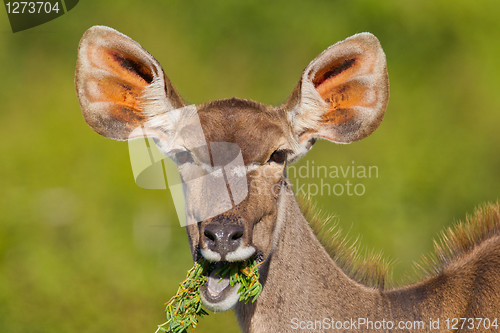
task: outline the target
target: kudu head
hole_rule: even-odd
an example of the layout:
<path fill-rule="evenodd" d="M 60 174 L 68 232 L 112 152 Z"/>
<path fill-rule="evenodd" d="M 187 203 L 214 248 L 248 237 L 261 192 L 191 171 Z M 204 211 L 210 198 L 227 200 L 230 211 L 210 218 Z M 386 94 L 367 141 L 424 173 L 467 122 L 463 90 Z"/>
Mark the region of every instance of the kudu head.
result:
<path fill-rule="evenodd" d="M 382 120 L 388 100 L 388 81 L 385 56 L 377 38 L 368 33 L 357 34 L 328 48 L 308 65 L 292 94 L 283 105 L 276 107 L 236 98 L 217 100 L 198 106 L 187 106 L 170 82 L 157 61 L 135 41 L 109 27 L 97 26 L 87 30 L 80 43 L 76 71 L 76 87 L 85 120 L 99 134 L 115 140 L 127 140 L 144 136 L 153 137 L 160 151 L 176 162 L 183 182 L 187 184 L 207 174 L 217 175 L 184 187 L 186 192 L 187 218 L 194 222 L 186 224 L 192 253 L 195 261 L 201 256 L 210 261 L 241 261 L 257 255 L 260 260 L 266 260 L 272 252 L 277 231 L 275 227 L 280 209 L 280 196 L 286 183 L 285 166 L 306 153 L 319 137 L 338 143 L 349 143 L 364 138 L 374 131 Z M 206 306 L 213 311 L 224 311 L 234 306 L 238 299 L 236 287 L 209 285 L 202 288 L 202 297 Z M 216 172 L 239 157 L 242 162 L 230 171 Z M 218 177 L 224 180 L 221 185 L 215 185 Z M 223 198 L 218 195 L 222 192 L 231 194 Z M 232 178 L 231 172 L 239 175 Z M 239 186 L 245 190 L 234 190 Z"/>

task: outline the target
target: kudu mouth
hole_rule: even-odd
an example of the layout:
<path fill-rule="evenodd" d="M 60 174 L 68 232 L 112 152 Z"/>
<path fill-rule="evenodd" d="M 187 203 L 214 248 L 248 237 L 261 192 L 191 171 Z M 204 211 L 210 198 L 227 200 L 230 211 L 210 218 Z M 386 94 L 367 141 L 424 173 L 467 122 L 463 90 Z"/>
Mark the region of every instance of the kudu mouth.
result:
<path fill-rule="evenodd" d="M 231 286 L 229 275 L 221 276 L 221 272 L 224 267 L 233 263 L 238 262 L 246 261 L 253 258 L 258 263 L 263 262 L 263 256 L 262 252 L 252 247 L 252 253 L 241 260 L 235 261 L 214 261 L 207 258 L 203 253 L 208 253 L 200 249 L 200 253 L 203 258 L 213 263 L 205 273 L 207 280 L 205 284 L 200 287 L 200 296 L 205 307 L 212 312 L 224 312 L 234 307 L 237 303 L 240 297 L 238 291 L 240 287 L 239 282 Z"/>
<path fill-rule="evenodd" d="M 231 309 L 237 302 L 239 298 L 238 290 L 240 286 L 237 284 L 231 287 L 230 283 L 229 276 L 221 277 L 220 272 L 226 263 L 221 261 L 215 264 L 211 271 L 207 272 L 207 281 L 200 289 L 200 294 L 202 301 L 206 308 L 207 308 L 213 312 L 222 312 Z"/>

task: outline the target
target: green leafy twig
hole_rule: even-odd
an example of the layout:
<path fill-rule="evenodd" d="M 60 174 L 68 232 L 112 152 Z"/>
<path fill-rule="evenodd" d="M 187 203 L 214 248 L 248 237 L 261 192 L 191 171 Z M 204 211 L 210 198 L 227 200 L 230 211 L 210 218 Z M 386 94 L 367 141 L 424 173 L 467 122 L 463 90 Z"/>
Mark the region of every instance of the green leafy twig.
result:
<path fill-rule="evenodd" d="M 166 304 L 165 312 L 166 312 L 167 321 L 159 326 L 156 332 L 187 332 L 188 326 L 195 328 L 198 322 L 198 316 L 201 317 L 208 314 L 202 307 L 199 289 L 206 281 L 206 277 L 203 276 L 203 272 L 207 265 L 206 261 L 195 262 L 195 264 L 188 272 L 186 279 L 180 284 L 177 293 Z"/>
<path fill-rule="evenodd" d="M 240 282 L 238 292 L 240 295 L 239 301 L 244 301 L 245 305 L 253 296 L 252 303 L 256 300 L 262 290 L 262 286 L 259 281 L 259 276 L 258 267 L 261 263 L 257 264 L 255 260 L 250 259 L 242 262 L 227 263 L 221 270 L 220 274 L 221 278 L 226 276 L 229 274 L 230 285 L 233 286 Z"/>
<path fill-rule="evenodd" d="M 207 281 L 207 277 L 203 273 L 209 272 L 214 269 L 214 265 L 201 258 L 188 272 L 186 279 L 180 284 L 177 293 L 166 304 L 166 313 L 167 321 L 158 326 L 157 332 L 187 333 L 187 329 L 191 326 L 194 331 L 198 323 L 198 318 L 209 314 L 203 309 L 199 289 Z M 251 298 L 252 304 L 256 300 L 262 290 L 262 286 L 259 281 L 258 265 L 254 259 L 250 259 L 245 261 L 232 263 L 226 262 L 219 270 L 218 274 L 221 279 L 229 275 L 230 286 L 234 286 L 240 282 L 239 292 L 240 296 L 239 300 L 247 303 Z"/>

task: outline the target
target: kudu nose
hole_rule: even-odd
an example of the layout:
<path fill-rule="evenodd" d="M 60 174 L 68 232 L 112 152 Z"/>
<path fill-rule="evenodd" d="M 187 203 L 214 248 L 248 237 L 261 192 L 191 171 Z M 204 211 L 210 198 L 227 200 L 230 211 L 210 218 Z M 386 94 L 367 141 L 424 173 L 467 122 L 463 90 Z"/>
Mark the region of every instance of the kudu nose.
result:
<path fill-rule="evenodd" d="M 225 256 L 229 253 L 236 250 L 240 245 L 243 237 L 244 231 L 243 227 L 233 224 L 229 225 L 209 224 L 204 227 L 203 234 L 204 241 L 207 247 L 211 250 L 219 254 L 220 254 L 222 260 L 225 260 Z"/>

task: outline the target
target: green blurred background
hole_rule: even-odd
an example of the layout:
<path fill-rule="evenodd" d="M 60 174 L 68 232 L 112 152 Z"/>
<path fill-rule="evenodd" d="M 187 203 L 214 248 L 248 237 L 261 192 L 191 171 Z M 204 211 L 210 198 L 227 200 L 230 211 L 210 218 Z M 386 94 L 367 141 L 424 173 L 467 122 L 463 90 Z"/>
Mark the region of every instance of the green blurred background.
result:
<path fill-rule="evenodd" d="M 137 40 L 160 61 L 171 80 L 187 101 L 194 103 L 235 96 L 277 105 L 284 101 L 295 85 L 304 67 L 327 46 L 358 32 L 369 31 L 378 36 L 386 53 L 392 93 L 385 119 L 373 136 L 349 146 L 320 141 L 299 164 L 314 161 L 315 165 L 372 165 L 378 168 L 379 178 L 351 180 L 367 189 L 363 196 L 315 196 L 311 198 L 324 213 L 333 215 L 350 238 L 360 237 L 361 251 L 382 251 L 393 263 L 395 282 L 403 280 L 412 269 L 412 262 L 431 250 L 433 240 L 443 228 L 462 218 L 482 202 L 497 200 L 500 181 L 500 61 L 500 1 L 377 1 L 213 1 L 194 4 L 189 1 L 88 1 L 81 1 L 72 11 L 47 24 L 13 35 L 4 10 L 0 10 L 0 124 L 1 188 L 0 211 L 0 332 L 153 332 L 164 319 L 163 304 L 174 292 L 192 263 L 185 233 L 178 223 L 168 191 L 141 190 L 134 184 L 126 143 L 110 141 L 94 133 L 82 119 L 73 84 L 77 45 L 82 33 L 92 25 L 109 25 Z M 230 312 L 204 318 L 196 332 L 238 332 L 235 316 Z M 300 184 L 318 183 L 318 178 L 299 179 Z"/>

